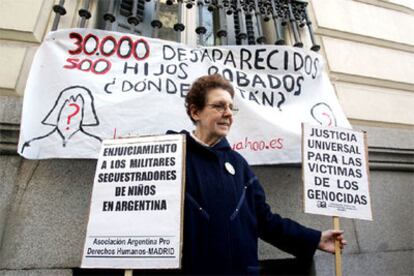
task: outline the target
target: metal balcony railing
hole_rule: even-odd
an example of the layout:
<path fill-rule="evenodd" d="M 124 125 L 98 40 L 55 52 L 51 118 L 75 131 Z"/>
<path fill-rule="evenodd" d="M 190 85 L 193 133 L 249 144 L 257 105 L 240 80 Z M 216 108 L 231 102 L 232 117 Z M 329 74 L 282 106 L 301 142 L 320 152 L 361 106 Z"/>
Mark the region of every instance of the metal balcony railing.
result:
<path fill-rule="evenodd" d="M 191 31 L 188 27 L 193 28 L 202 45 L 207 31 L 205 21 L 206 11 L 210 12 L 213 19 L 213 32 L 217 39 L 216 44 L 225 45 L 229 44 L 244 45 L 265 44 L 286 45 L 286 31 L 288 27 L 293 37 L 292 42 L 293 47 L 304 47 L 300 33 L 308 32 L 311 43 L 311 50 L 319 51 L 320 47 L 316 42 L 307 10 L 308 2 L 300 0 L 165 0 L 165 5 L 176 7 L 177 21 L 172 28 L 176 33 L 176 40 L 180 42 L 181 34 L 184 30 Z M 147 14 L 151 15 L 151 20 L 144 28 L 152 28 L 148 36 L 158 37 L 159 31 L 164 25 L 160 18 L 160 0 L 113 0 L 99 2 L 106 5 L 103 17 L 105 24 L 105 29 L 112 30 L 112 25 L 123 16 L 130 26 L 131 30 L 135 30 L 137 25 L 143 24 Z M 91 16 L 89 9 L 90 0 L 83 0 L 83 4 L 78 13 L 81 19 L 78 27 L 85 27 L 85 23 Z M 186 26 L 182 21 L 182 15 L 185 9 L 193 9 L 196 8 L 196 26 Z M 59 23 L 60 17 L 65 15 L 64 0 L 60 0 L 52 9 L 56 13 L 52 30 L 57 30 Z M 266 41 L 266 35 L 264 29 L 264 23 L 273 21 L 275 41 Z M 301 32 L 300 28 L 307 28 Z M 136 31 L 142 35 L 143 31 Z"/>

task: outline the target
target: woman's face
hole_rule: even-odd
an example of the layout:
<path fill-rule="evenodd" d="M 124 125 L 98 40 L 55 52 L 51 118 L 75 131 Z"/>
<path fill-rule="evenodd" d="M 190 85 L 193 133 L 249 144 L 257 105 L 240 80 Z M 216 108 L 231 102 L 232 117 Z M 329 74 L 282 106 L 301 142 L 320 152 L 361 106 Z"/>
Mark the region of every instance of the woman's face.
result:
<path fill-rule="evenodd" d="M 227 135 L 233 122 L 233 114 L 231 110 L 233 106 L 233 100 L 229 92 L 220 88 L 210 90 L 207 94 L 206 105 L 202 110 L 196 110 L 194 106 L 191 110 L 192 117 L 196 122 L 196 136 L 204 142 L 210 145 L 213 144 L 223 137 Z"/>

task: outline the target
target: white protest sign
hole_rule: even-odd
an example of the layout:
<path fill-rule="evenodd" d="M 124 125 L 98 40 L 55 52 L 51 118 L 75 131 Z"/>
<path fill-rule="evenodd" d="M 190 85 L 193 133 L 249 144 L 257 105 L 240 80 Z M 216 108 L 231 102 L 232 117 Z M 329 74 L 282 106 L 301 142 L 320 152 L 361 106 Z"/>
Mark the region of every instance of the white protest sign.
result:
<path fill-rule="evenodd" d="M 111 140 L 104 140 L 102 146 L 98 160 L 91 201 L 90 212 L 81 267 L 88 268 L 119 268 L 123 269 L 154 268 L 180 268 L 182 241 L 183 200 L 184 184 L 185 135 L 165 135 L 146 137 Z"/>
<path fill-rule="evenodd" d="M 372 216 L 369 189 L 369 176 L 365 134 L 362 132 L 339 128 L 314 126 L 305 124 L 303 126 L 303 160 L 304 204 L 306 213 L 370 220 L 372 220 Z"/>
<path fill-rule="evenodd" d="M 235 104 L 239 109 L 228 138 L 232 148 L 239 152 L 252 164 L 300 163 L 301 122 L 306 122 L 330 126 L 351 127 L 339 105 L 334 90 L 324 69 L 325 63 L 321 55 L 314 52 L 294 47 L 270 45 L 203 47 L 192 47 L 183 44 L 129 34 L 90 29 L 63 29 L 48 34 L 39 48 L 32 65 L 25 91 L 18 153 L 28 159 L 60 158 L 97 158 L 101 141 L 105 139 L 134 136 L 164 134 L 168 130 L 190 130 L 194 128 L 185 111 L 184 98 L 194 80 L 203 75 L 220 73 L 235 86 Z"/>

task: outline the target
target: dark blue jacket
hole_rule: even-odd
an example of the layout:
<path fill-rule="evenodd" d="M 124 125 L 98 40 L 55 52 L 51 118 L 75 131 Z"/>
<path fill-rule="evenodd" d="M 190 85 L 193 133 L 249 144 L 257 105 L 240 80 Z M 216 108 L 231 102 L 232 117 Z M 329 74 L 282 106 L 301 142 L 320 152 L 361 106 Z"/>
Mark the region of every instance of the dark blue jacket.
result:
<path fill-rule="evenodd" d="M 312 258 L 320 239 L 320 232 L 303 226 L 289 219 L 283 219 L 278 215 L 272 213 L 269 206 L 265 201 L 265 194 L 263 189 L 244 158 L 232 149 L 225 138 L 213 147 L 205 147 L 194 140 L 187 132 L 182 131 L 187 134 L 186 169 L 186 187 L 184 221 L 183 272 L 190 274 L 257 274 L 259 269 L 258 256 L 258 237 L 287 252 L 302 258 Z M 225 167 L 226 162 L 230 163 L 234 169 L 235 175 L 231 174 Z"/>

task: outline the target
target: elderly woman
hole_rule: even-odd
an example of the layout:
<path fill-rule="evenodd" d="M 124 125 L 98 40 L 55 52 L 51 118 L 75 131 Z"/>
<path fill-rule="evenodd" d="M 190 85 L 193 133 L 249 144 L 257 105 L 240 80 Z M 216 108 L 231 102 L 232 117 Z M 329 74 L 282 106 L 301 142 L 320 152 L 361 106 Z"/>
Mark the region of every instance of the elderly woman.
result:
<path fill-rule="evenodd" d="M 273 213 L 265 200 L 264 191 L 245 159 L 231 148 L 226 138 L 231 128 L 236 110 L 233 104 L 234 90 L 231 84 L 219 75 L 203 76 L 194 82 L 186 98 L 186 110 L 196 129 L 189 133 L 184 131 L 187 136 L 185 213 L 184 218 L 183 272 L 190 274 L 259 274 L 258 251 L 258 238 L 300 258 L 311 258 L 317 248 L 334 253 L 334 239 L 340 240 L 341 247 L 346 243 L 342 236 L 342 231 L 329 230 L 322 232 L 305 227 L 289 219 L 285 219 Z"/>

